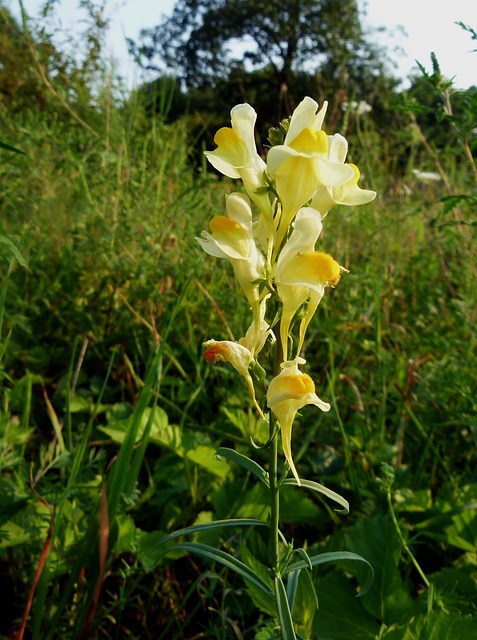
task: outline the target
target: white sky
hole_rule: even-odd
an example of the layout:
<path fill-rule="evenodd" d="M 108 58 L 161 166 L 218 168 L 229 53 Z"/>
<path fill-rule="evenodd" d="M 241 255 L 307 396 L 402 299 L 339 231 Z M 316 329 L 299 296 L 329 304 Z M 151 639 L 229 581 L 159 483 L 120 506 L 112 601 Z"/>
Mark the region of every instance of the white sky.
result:
<path fill-rule="evenodd" d="M 477 52 L 472 53 L 472 49 L 477 49 L 477 41 L 472 41 L 470 35 L 454 23 L 459 20 L 477 30 L 477 0 L 454 0 L 448 1 L 431 0 L 358 0 L 359 7 L 368 9 L 363 23 L 373 29 L 382 26 L 395 31 L 392 36 L 387 36 L 385 42 L 389 47 L 393 61 L 397 64 L 396 76 L 405 80 L 415 65 L 416 58 L 426 69 L 431 70 L 430 53 L 435 52 L 444 75 L 449 78 L 454 77 L 456 86 L 462 88 L 477 84 Z M 118 71 L 126 80 L 129 87 L 136 82 L 134 66 L 127 56 L 125 36 L 136 40 L 140 30 L 158 24 L 162 16 L 170 14 L 176 0 L 106 0 L 106 16 L 112 20 L 108 38 L 108 52 L 119 61 Z M 81 14 L 77 9 L 78 0 L 58 0 L 59 14 L 65 31 L 77 29 Z M 23 0 L 26 11 L 35 17 L 44 0 Z M 17 14 L 17 0 L 7 0 L 7 5 Z M 404 51 L 400 54 L 395 51 L 397 47 Z"/>

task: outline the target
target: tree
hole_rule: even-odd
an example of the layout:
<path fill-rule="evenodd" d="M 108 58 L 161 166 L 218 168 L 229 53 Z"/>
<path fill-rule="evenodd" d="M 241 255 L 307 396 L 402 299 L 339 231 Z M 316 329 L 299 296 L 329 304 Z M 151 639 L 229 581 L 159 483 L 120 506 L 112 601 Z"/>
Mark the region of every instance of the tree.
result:
<path fill-rule="evenodd" d="M 129 43 L 148 68 L 175 72 L 188 89 L 215 86 L 227 78 L 232 70 L 252 71 L 266 68 L 270 70 L 275 94 L 285 98 L 293 77 L 298 72 L 312 72 L 321 66 L 331 62 L 334 68 L 344 69 L 350 65 L 357 50 L 369 50 L 361 27 L 356 0 L 182 0 L 176 4 L 171 16 L 155 27 L 142 32 L 139 46 Z"/>

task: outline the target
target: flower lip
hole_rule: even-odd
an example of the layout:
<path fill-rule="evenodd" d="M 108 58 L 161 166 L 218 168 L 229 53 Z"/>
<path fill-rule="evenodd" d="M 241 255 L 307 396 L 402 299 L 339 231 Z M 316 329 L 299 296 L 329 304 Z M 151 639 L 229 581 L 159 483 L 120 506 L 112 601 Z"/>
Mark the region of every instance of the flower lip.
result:
<path fill-rule="evenodd" d="M 284 274 L 288 281 L 305 282 L 317 282 L 323 285 L 336 286 L 340 279 L 342 271 L 340 265 L 336 262 L 332 256 L 323 252 L 315 251 L 310 253 L 298 254 L 291 257 Z"/>
<path fill-rule="evenodd" d="M 329 150 L 329 146 L 328 137 L 323 130 L 315 131 L 309 127 L 307 127 L 289 144 L 290 148 L 302 154 L 310 155 L 313 154 L 322 154 L 326 157 Z"/>
<path fill-rule="evenodd" d="M 227 355 L 228 351 L 227 347 L 223 344 L 215 342 L 217 343 L 206 346 L 204 352 L 204 356 L 205 360 L 209 363 L 215 363 L 219 361 L 227 362 Z"/>

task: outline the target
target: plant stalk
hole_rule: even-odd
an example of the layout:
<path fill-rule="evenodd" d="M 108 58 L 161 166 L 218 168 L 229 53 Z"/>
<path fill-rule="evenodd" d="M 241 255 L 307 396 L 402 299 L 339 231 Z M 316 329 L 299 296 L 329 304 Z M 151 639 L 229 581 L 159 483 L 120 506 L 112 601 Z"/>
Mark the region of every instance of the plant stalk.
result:
<path fill-rule="evenodd" d="M 276 574 L 279 558 L 278 539 L 279 517 L 279 497 L 278 474 L 278 434 L 273 435 L 275 420 L 270 410 L 269 414 L 270 420 L 270 437 L 272 438 L 269 449 L 269 474 L 270 496 L 270 528 L 269 551 L 270 564 Z"/>
<path fill-rule="evenodd" d="M 278 568 L 279 558 L 279 495 L 278 472 L 278 431 L 276 428 L 276 421 L 270 409 L 269 416 L 269 436 L 271 441 L 269 448 L 269 475 L 270 497 L 270 523 L 269 556 L 271 566 L 276 574 Z M 283 352 L 280 337 L 280 323 L 278 323 L 276 330 L 276 342 L 275 359 L 273 372 L 274 377 L 279 374 L 283 357 Z"/>

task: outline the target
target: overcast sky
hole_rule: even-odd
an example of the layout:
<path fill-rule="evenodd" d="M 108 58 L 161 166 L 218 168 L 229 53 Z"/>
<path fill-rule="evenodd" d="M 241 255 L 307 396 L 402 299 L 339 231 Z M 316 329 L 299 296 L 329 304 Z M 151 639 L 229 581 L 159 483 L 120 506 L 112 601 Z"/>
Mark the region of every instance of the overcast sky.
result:
<path fill-rule="evenodd" d="M 395 35 L 386 37 L 385 43 L 389 45 L 393 60 L 397 65 L 396 75 L 404 80 L 416 66 L 416 59 L 431 71 L 430 55 L 433 50 L 436 54 L 445 77 L 455 77 L 455 86 L 463 88 L 477 84 L 477 52 L 472 53 L 472 49 L 477 49 L 477 42 L 471 40 L 470 35 L 456 25 L 455 21 L 462 21 L 477 30 L 477 0 L 452 0 L 448 3 L 435 0 L 358 0 L 359 7 L 367 9 L 364 24 L 372 28 L 385 26 Z M 128 60 L 125 37 L 136 39 L 141 29 L 156 25 L 163 15 L 169 15 L 176 0 L 106 0 L 106 15 L 111 21 L 108 39 L 108 52 L 119 61 L 119 71 L 131 87 L 137 79 L 134 65 Z M 81 14 L 77 9 L 78 0 L 58 0 L 58 12 L 65 32 L 77 30 Z M 37 15 L 38 8 L 44 4 L 44 0 L 23 0 L 26 11 L 33 16 Z M 12 10 L 17 11 L 17 0 L 6 0 Z M 396 47 L 403 50 L 402 54 L 395 53 Z"/>

